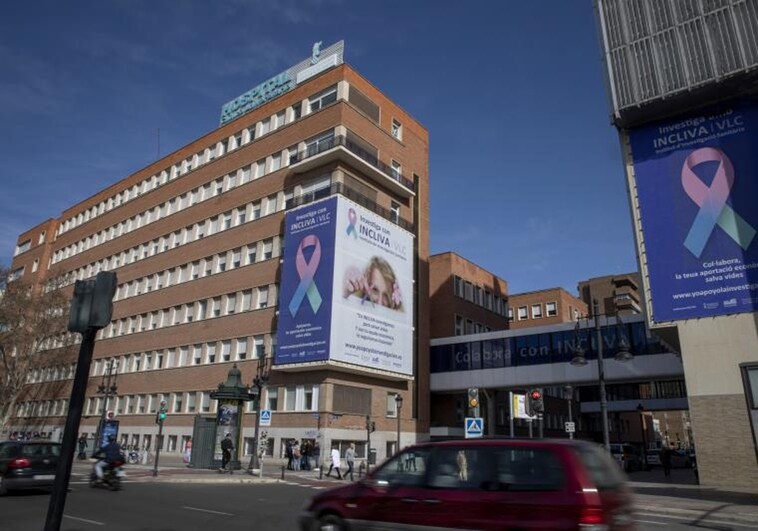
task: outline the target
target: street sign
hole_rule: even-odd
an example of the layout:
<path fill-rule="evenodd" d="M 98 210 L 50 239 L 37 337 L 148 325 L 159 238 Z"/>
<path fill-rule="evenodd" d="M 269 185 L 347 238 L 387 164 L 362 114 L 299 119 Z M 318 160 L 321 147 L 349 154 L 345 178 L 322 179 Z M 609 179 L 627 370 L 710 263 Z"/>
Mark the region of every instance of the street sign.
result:
<path fill-rule="evenodd" d="M 514 392 L 513 397 L 512 409 L 514 418 L 532 420 L 538 418 L 535 416 L 529 416 L 526 411 L 526 396 L 522 394 L 515 394 Z"/>
<path fill-rule="evenodd" d="M 575 428 L 575 422 L 565 422 L 565 432 L 568 433 L 575 433 L 576 429 Z"/>
<path fill-rule="evenodd" d="M 479 438 L 483 436 L 484 426 L 483 418 L 479 417 L 466 417 L 465 420 L 465 438 Z"/>
<path fill-rule="evenodd" d="M 260 426 L 271 426 L 272 415 L 272 411 L 270 410 L 261 410 L 260 413 Z"/>

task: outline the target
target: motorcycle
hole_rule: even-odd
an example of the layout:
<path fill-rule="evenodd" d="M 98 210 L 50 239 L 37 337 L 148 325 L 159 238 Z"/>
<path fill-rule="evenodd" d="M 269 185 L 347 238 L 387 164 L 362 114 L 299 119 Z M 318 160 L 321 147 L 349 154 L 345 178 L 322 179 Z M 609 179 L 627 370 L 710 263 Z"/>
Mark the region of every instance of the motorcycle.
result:
<path fill-rule="evenodd" d="M 130 464 L 138 464 L 140 459 L 140 456 L 138 451 L 134 450 L 129 450 L 128 453 L 127 459 Z"/>
<path fill-rule="evenodd" d="M 116 461 L 105 468 L 103 472 L 103 478 L 102 480 L 98 478 L 94 468 L 94 466 L 90 476 L 90 487 L 94 488 L 98 487 L 105 488 L 114 491 L 122 490 L 121 481 L 125 474 L 123 470 L 124 461 Z"/>

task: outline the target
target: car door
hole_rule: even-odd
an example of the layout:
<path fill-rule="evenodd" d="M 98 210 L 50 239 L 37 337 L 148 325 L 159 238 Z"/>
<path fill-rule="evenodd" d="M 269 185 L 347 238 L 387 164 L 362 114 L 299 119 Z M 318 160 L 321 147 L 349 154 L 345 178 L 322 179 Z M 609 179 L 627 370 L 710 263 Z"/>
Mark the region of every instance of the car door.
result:
<path fill-rule="evenodd" d="M 411 460 L 408 450 L 393 457 L 372 474 L 366 481 L 366 488 L 351 508 L 349 517 L 355 528 L 389 531 L 412 529 L 424 520 L 417 515 L 423 496 L 430 450 L 423 448 L 414 448 Z"/>
<path fill-rule="evenodd" d="M 5 474 L 7 471 L 8 464 L 12 458 L 14 458 L 16 454 L 15 450 L 16 448 L 16 443 L 12 442 L 4 442 L 0 444 L 0 476 Z"/>

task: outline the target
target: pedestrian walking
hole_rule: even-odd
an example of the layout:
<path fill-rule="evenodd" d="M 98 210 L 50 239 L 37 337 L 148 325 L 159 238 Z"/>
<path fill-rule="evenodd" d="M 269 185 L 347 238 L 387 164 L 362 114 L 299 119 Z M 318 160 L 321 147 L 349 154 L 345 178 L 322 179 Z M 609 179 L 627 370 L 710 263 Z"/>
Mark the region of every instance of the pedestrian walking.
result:
<path fill-rule="evenodd" d="M 303 445 L 301 450 L 302 456 L 302 470 L 311 470 L 310 462 L 311 450 L 311 445 L 309 441 L 305 441 Z"/>
<path fill-rule="evenodd" d="M 346 451 L 345 456 L 346 462 L 348 467 L 344 477 L 347 478 L 349 474 L 350 481 L 354 481 L 353 470 L 354 472 L 355 450 L 355 443 L 351 443 Z"/>
<path fill-rule="evenodd" d="M 331 461 L 329 470 L 325 476 L 330 477 L 332 470 L 336 468 L 337 479 L 342 479 L 341 469 L 340 471 L 341 463 L 340 453 L 336 443 L 331 450 Z"/>
<path fill-rule="evenodd" d="M 661 464 L 662 464 L 665 478 L 669 478 L 671 474 L 671 458 L 672 452 L 671 448 L 666 444 L 661 450 L 660 455 Z"/>
<path fill-rule="evenodd" d="M 192 445 L 193 445 L 191 437 L 190 437 L 186 443 L 185 446 L 185 450 L 183 456 L 183 462 L 188 465 L 191 461 Z"/>
<path fill-rule="evenodd" d="M 84 432 L 78 440 L 78 459 L 86 459 L 86 450 L 88 446 L 86 435 L 85 436 Z"/>
<path fill-rule="evenodd" d="M 231 459 L 232 453 L 234 449 L 234 444 L 231 437 L 231 433 L 227 432 L 224 439 L 221 441 L 222 459 L 221 471 L 226 471 L 226 467 L 229 463 Z"/>

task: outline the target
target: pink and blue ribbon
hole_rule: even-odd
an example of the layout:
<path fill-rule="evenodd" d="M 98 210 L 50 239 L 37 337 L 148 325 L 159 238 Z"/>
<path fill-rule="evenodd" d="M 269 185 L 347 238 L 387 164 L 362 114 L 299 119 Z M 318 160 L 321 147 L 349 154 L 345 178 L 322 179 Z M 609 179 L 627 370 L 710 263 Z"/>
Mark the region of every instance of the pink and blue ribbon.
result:
<path fill-rule="evenodd" d="M 734 181 L 734 171 L 732 163 L 726 154 L 718 148 L 704 147 L 691 152 L 684 162 L 681 174 L 682 185 L 686 193 L 700 208 L 684 242 L 685 247 L 699 259 L 716 224 L 744 250 L 749 247 L 756 233 L 755 229 L 727 204 Z M 693 171 L 696 166 L 705 162 L 720 162 L 710 186 L 706 185 Z"/>
<path fill-rule="evenodd" d="M 289 311 L 294 318 L 306 296 L 314 314 L 317 313 L 323 301 L 315 282 L 314 278 L 320 262 L 321 256 L 321 246 L 319 238 L 315 235 L 311 234 L 304 237 L 299 244 L 296 254 L 295 262 L 296 270 L 300 278 L 300 282 L 289 304 Z M 311 261 L 307 261 L 303 251 L 310 247 L 314 247 L 310 260 Z"/>
<path fill-rule="evenodd" d="M 357 232 L 355 226 L 357 222 L 357 216 L 355 211 L 352 207 L 348 211 L 348 219 L 349 223 L 346 230 L 348 237 L 351 233 L 355 239 L 357 237 Z"/>

